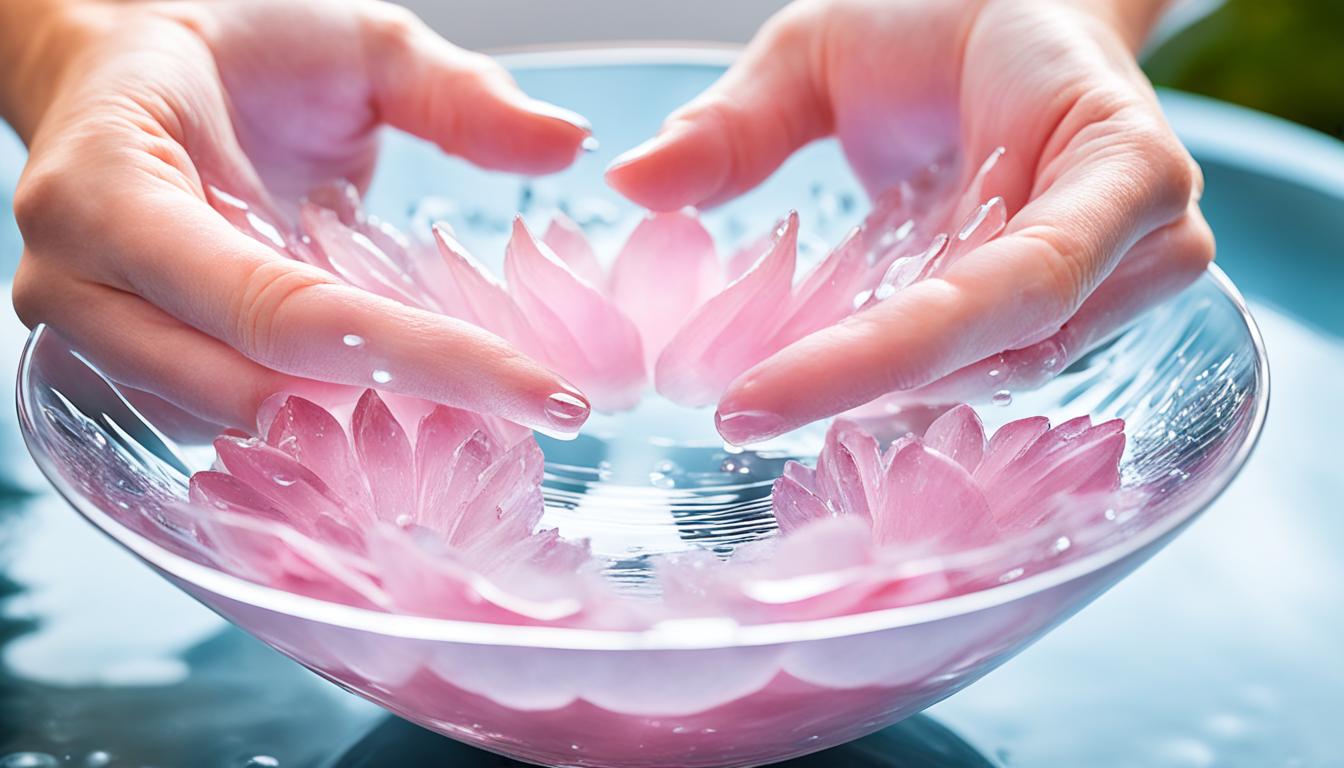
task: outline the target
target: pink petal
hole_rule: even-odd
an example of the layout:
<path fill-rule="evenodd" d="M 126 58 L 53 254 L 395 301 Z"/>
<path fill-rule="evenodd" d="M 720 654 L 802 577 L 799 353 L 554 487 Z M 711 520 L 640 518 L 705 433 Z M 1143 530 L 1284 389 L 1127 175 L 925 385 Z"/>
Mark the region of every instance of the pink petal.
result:
<path fill-rule="evenodd" d="M 325 516 L 345 522 L 351 520 L 351 515 L 337 495 L 316 475 L 287 454 L 256 439 L 223 436 L 213 441 L 219 463 L 234 477 L 268 499 L 279 509 L 283 511 L 290 524 L 303 531 L 314 531 L 319 519 Z"/>
<path fill-rule="evenodd" d="M 544 511 L 539 487 L 545 459 L 535 441 L 524 441 L 515 446 L 481 474 L 476 494 L 465 506 L 454 527 L 447 532 L 447 541 L 454 546 L 499 546 L 531 534 Z"/>
<path fill-rule="evenodd" d="M 776 238 L 773 232 L 766 232 L 751 242 L 737 249 L 729 259 L 725 269 L 725 277 L 730 282 L 737 280 L 762 258 L 771 248 Z"/>
<path fill-rule="evenodd" d="M 533 356 L 539 356 L 545 351 L 523 313 L 502 284 L 453 237 L 448 227 L 436 225 L 433 230 L 435 241 L 447 270 L 446 278 L 436 283 L 433 287 L 443 312 L 489 331 L 509 341 Z"/>
<path fill-rule="evenodd" d="M 417 287 L 395 263 L 367 236 L 345 226 L 336 212 L 305 202 L 300 211 L 300 220 L 303 230 L 321 252 L 334 274 L 352 285 L 411 306 L 424 306 Z"/>
<path fill-rule="evenodd" d="M 1094 427 L 1084 427 L 1081 418 L 1060 425 L 1040 438 L 1007 467 L 986 487 L 996 519 L 1003 528 L 1023 529 L 1039 525 L 1047 512 L 1059 508 L 1058 497 L 1093 494 L 1116 490 L 1120 484 L 1119 465 L 1126 444 L 1122 421 L 1116 419 Z"/>
<path fill-rule="evenodd" d="M 729 383 L 768 354 L 767 342 L 775 333 L 787 310 L 796 258 L 798 223 L 797 213 L 792 213 L 775 232 L 772 247 L 745 274 L 697 309 L 664 348 L 656 363 L 655 384 L 659 393 L 681 405 L 698 406 L 715 403 Z"/>
<path fill-rule="evenodd" d="M 266 439 L 269 444 L 283 451 L 317 475 L 353 509 L 369 509 L 370 499 L 363 475 L 355 461 L 344 431 L 337 420 L 327 410 L 307 399 L 295 396 L 288 396 L 269 424 Z"/>
<path fill-rule="evenodd" d="M 606 283 L 606 276 L 589 241 L 577 224 L 562 213 L 556 212 L 541 240 L 570 268 L 577 277 L 595 288 L 602 289 Z"/>
<path fill-rule="evenodd" d="M 290 256 L 290 242 L 279 224 L 285 220 L 267 201 L 249 203 L 232 195 L 217 187 L 206 184 L 206 190 L 208 199 L 212 207 L 237 229 L 258 241 L 267 244 L 283 255 Z"/>
<path fill-rule="evenodd" d="M 976 482 L 982 487 L 989 487 L 1008 464 L 1015 460 L 1042 435 L 1049 431 L 1049 420 L 1044 417 L 1029 417 L 1008 423 L 999 429 L 989 441 L 983 458 L 973 473 Z"/>
<path fill-rule="evenodd" d="M 787 473 L 775 481 L 772 492 L 773 511 L 780 533 L 788 535 L 816 520 L 832 516 L 825 503 L 810 490 Z M 790 465 L 801 466 L 794 461 Z"/>
<path fill-rule="evenodd" d="M 482 432 L 476 431 L 454 446 L 449 444 L 451 437 L 444 435 L 431 436 L 427 440 L 422 426 L 422 435 L 416 445 L 418 489 L 417 524 L 443 534 L 445 540 L 459 521 L 463 509 L 474 496 L 481 481 L 481 476 L 491 464 L 493 450 L 490 439 Z"/>
<path fill-rule="evenodd" d="M 877 441 L 869 434 L 838 420 L 828 431 L 823 448 L 817 459 L 817 493 L 836 514 L 851 515 L 870 522 L 872 507 L 877 500 L 882 471 Z"/>
<path fill-rule="evenodd" d="M 609 295 L 640 330 L 647 367 L 652 371 L 660 354 L 691 312 L 720 289 L 723 277 L 712 238 L 692 212 L 651 214 L 636 227 L 613 264 L 609 282 Z"/>
<path fill-rule="evenodd" d="M 638 402 L 645 384 L 644 360 L 639 332 L 632 321 L 597 289 L 581 280 L 548 247 L 536 241 L 521 219 L 517 217 L 505 260 L 505 268 L 510 292 L 547 350 L 547 360 L 556 371 L 575 383 L 598 409 L 608 411 L 629 408 Z"/>
<path fill-rule="evenodd" d="M 324 600 L 386 610 L 390 605 L 386 594 L 367 578 L 348 556 L 305 537 L 283 524 L 216 510 L 211 514 L 201 516 L 200 525 L 229 572 L 275 588 Z"/>
<path fill-rule="evenodd" d="M 252 515 L 277 521 L 286 520 L 285 512 L 268 497 L 240 480 L 228 474 L 212 471 L 200 471 L 190 477 L 188 498 L 193 503 L 214 509 Z"/>
<path fill-rule="evenodd" d="M 925 432 L 924 439 L 925 445 L 954 460 L 969 472 L 974 472 L 981 461 L 986 449 L 986 439 L 983 426 L 976 412 L 968 405 L 962 404 L 951 409 L 936 419 Z"/>
<path fill-rule="evenodd" d="M 359 400 L 352 415 L 351 428 L 355 450 L 367 478 L 376 517 L 386 521 L 395 521 L 403 514 L 410 515 L 414 512 L 415 492 L 411 447 L 404 430 L 374 390 L 369 389 Z"/>
<path fill-rule="evenodd" d="M 863 240 L 856 228 L 833 250 L 804 277 L 790 301 L 788 316 L 768 346 L 772 353 L 816 331 L 840 321 L 855 311 L 855 299 L 865 288 L 867 269 Z"/>
<path fill-rule="evenodd" d="M 916 441 L 909 441 L 892 459 L 885 476 L 880 507 L 874 514 L 874 539 L 881 546 L 911 546 L 934 553 L 950 552 L 992 543 L 997 535 L 987 501 L 966 469 L 956 462 Z"/>

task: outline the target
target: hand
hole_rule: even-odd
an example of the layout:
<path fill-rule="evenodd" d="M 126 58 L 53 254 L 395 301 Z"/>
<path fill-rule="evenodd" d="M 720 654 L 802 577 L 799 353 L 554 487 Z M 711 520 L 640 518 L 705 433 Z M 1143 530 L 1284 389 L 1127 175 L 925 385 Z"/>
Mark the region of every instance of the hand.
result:
<path fill-rule="evenodd" d="M 995 367 L 1010 372 L 990 389 L 1030 385 L 1097 344 L 1138 313 L 1171 296 L 1201 274 L 1213 256 L 1212 236 L 1197 207 L 1202 183 L 1198 169 L 1165 122 L 1152 89 L 1135 63 L 1134 52 L 1163 3 L 1147 0 L 801 0 L 771 19 L 724 78 L 669 118 L 657 136 L 619 159 L 607 173 L 610 183 L 637 202 L 659 209 L 720 203 L 758 184 L 798 147 L 827 135 L 837 135 L 855 172 L 871 193 L 880 191 L 953 149 L 967 160 L 971 171 L 1000 144 L 1008 149 L 984 196 L 1003 195 L 1012 216 L 1003 235 L 962 258 L 941 275 L 910 286 L 890 299 L 791 345 L 737 378 L 719 402 L 720 430 L 731 443 L 753 442 L 860 405 L 890 392 L 908 401 L 976 396 Z"/>
<path fill-rule="evenodd" d="M 13 207 L 26 244 L 14 286 L 14 304 L 25 324 L 49 324 L 112 378 L 218 423 L 250 427 L 260 401 L 280 390 L 312 390 L 319 382 L 371 387 L 373 370 L 380 369 L 378 388 L 494 414 L 552 431 L 574 432 L 588 415 L 587 403 L 567 383 L 493 335 L 465 323 L 390 301 L 342 284 L 320 269 L 289 260 L 237 231 L 205 202 L 208 184 L 250 201 L 292 201 L 322 182 L 343 178 L 367 184 L 374 164 L 379 124 L 390 123 L 488 168 L 525 172 L 553 172 L 572 162 L 590 129 L 576 114 L 524 97 L 498 63 L 448 44 L 399 7 L 368 0 L 48 4 L 38 0 L 0 0 L 0 106 L 31 148 Z M 364 338 L 364 345 L 342 344 L 347 333 Z"/>

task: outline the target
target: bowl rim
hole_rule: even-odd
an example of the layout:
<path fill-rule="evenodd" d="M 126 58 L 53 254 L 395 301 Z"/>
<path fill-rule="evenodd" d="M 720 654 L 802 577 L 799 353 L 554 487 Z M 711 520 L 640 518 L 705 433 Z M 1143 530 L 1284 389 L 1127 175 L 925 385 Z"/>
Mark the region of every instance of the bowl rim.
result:
<path fill-rule="evenodd" d="M 1232 457 L 1180 514 L 1174 514 L 1106 548 L 1038 574 L 987 589 L 918 604 L 804 621 L 742 624 L 728 618 L 669 620 L 640 631 L 487 623 L 382 612 L 318 599 L 251 582 L 176 555 L 114 520 L 73 487 L 55 465 L 34 428 L 36 408 L 32 378 L 35 350 L 52 331 L 40 324 L 30 335 L 21 358 L 16 389 L 18 415 L 24 441 L 37 466 L 60 495 L 94 526 L 211 609 L 221 612 L 199 594 L 205 592 L 242 606 L 344 629 L 407 639 L 488 646 L 528 647 L 582 651 L 682 651 L 776 645 L 857 635 L 929 623 L 993 608 L 1054 588 L 1123 561 L 1195 519 L 1217 499 L 1240 472 L 1261 437 L 1269 405 L 1270 377 L 1263 337 L 1242 295 L 1217 265 L 1210 265 L 1205 277 L 1240 316 L 1254 349 L 1256 388 L 1248 435 Z M 502 57 L 508 66 L 525 68 L 659 63 L 722 66 L 732 60 L 732 49 L 706 47 L 610 45 L 599 48 L 569 48 L 515 53 Z"/>

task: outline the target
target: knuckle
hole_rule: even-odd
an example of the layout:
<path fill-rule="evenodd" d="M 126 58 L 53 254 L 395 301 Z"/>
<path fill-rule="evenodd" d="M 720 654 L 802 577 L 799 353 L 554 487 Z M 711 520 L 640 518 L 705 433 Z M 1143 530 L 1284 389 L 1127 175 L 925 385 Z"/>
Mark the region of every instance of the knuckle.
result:
<path fill-rule="evenodd" d="M 1178 239 L 1172 250 L 1173 257 L 1185 271 L 1196 274 L 1202 273 L 1214 260 L 1216 255 L 1216 243 L 1214 233 L 1202 215 L 1193 213 L 1187 215 L 1183 221 Z"/>
<path fill-rule="evenodd" d="M 234 344 L 246 357 L 282 369 L 287 355 L 284 342 L 285 317 L 293 311 L 294 307 L 330 282 L 289 262 L 275 259 L 263 261 L 254 267 L 242 282 L 233 309 Z"/>
<path fill-rule="evenodd" d="M 1158 198 L 1158 202 L 1162 209 L 1173 214 L 1185 210 L 1195 193 L 1199 183 L 1197 170 L 1191 157 L 1179 140 L 1164 126 L 1154 121 L 1138 129 L 1135 138 L 1144 166 L 1145 175 Z"/>
<path fill-rule="evenodd" d="M 54 219 L 53 214 L 61 209 L 68 178 L 67 174 L 55 173 L 33 168 L 23 176 L 15 191 L 12 208 L 16 223 L 26 242 L 35 243 L 54 233 L 49 225 Z"/>
<path fill-rule="evenodd" d="M 374 51 L 389 52 L 407 52 L 413 47 L 416 37 L 424 31 L 424 24 L 416 14 L 403 6 L 387 2 L 375 2 L 370 4 L 363 20 L 365 34 L 370 42 L 369 48 Z"/>
<path fill-rule="evenodd" d="M 39 267 L 33 264 L 32 255 L 26 252 L 16 272 L 12 287 L 12 300 L 16 314 L 24 325 L 30 329 L 46 321 L 48 317 L 47 308 L 47 290 L 46 281 Z"/>

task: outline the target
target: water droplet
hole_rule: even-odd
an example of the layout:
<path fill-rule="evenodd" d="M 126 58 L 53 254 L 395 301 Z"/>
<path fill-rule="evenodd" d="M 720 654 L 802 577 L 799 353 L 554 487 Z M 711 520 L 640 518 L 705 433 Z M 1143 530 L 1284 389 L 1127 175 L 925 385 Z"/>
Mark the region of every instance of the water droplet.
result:
<path fill-rule="evenodd" d="M 38 752 L 15 752 L 0 758 L 0 768 L 58 768 L 60 761 L 52 755 Z"/>
<path fill-rule="evenodd" d="M 100 432 L 95 431 L 90 435 L 94 444 L 101 448 L 107 446 L 107 438 Z"/>
<path fill-rule="evenodd" d="M 1025 572 L 1023 568 L 1018 567 L 1010 570 L 1001 575 L 998 579 L 999 583 L 1007 583 L 1015 580 L 1021 577 Z"/>
<path fill-rule="evenodd" d="M 363 337 L 355 334 L 347 334 L 342 337 L 342 341 L 345 346 L 353 348 L 363 347 L 365 341 Z"/>
<path fill-rule="evenodd" d="M 1056 553 L 1061 553 L 1069 549 L 1072 543 L 1070 539 L 1066 536 L 1061 536 L 1054 542 L 1054 549 Z"/>
<path fill-rule="evenodd" d="M 989 378 L 998 378 L 1002 373 L 1001 369 L 996 368 L 988 370 L 987 374 Z"/>
<path fill-rule="evenodd" d="M 277 473 L 272 476 L 272 481 L 277 485 L 284 487 L 291 487 L 298 481 L 295 477 L 282 473 Z"/>
<path fill-rule="evenodd" d="M 676 480 L 667 473 L 655 471 L 650 473 L 649 478 L 652 485 L 658 488 L 665 489 L 670 489 L 676 487 Z"/>
<path fill-rule="evenodd" d="M 1011 405 L 1013 401 L 1012 395 L 1009 390 L 1004 389 L 996 392 L 992 396 L 991 401 L 994 405 L 1004 407 Z"/>
<path fill-rule="evenodd" d="M 964 241 L 971 237 L 975 232 L 984 222 L 991 207 L 991 203 L 986 203 L 977 207 L 977 208 L 964 223 L 957 235 L 957 239 Z"/>
<path fill-rule="evenodd" d="M 84 763 L 85 768 L 105 768 L 111 763 L 112 757 L 110 753 L 101 750 L 97 750 L 89 753 L 85 758 Z"/>
<path fill-rule="evenodd" d="M 244 764 L 244 768 L 278 768 L 281 762 L 275 757 L 268 755 L 256 755 L 251 758 Z"/>
<path fill-rule="evenodd" d="M 890 283 L 884 282 L 874 291 L 873 296 L 877 301 L 883 301 L 894 295 L 897 291 L 896 286 Z"/>
<path fill-rule="evenodd" d="M 378 384 L 387 384 L 392 380 L 392 376 L 390 372 L 384 369 L 374 369 L 371 375 L 373 381 Z"/>
<path fill-rule="evenodd" d="M 413 518 L 410 514 L 406 514 L 402 514 L 397 516 L 394 521 L 397 526 L 403 528 L 409 527 L 413 522 Z"/>
<path fill-rule="evenodd" d="M 1109 508 L 1105 510 L 1104 515 L 1105 519 L 1109 521 L 1115 521 L 1117 518 L 1117 514 L 1116 510 Z"/>
<path fill-rule="evenodd" d="M 599 480 L 606 481 L 611 480 L 614 474 L 612 462 L 605 460 L 601 460 L 597 466 L 597 475 Z"/>
<path fill-rule="evenodd" d="M 852 305 L 855 310 L 862 308 L 872 296 L 873 292 L 869 290 L 865 290 L 856 294 L 852 302 Z"/>

